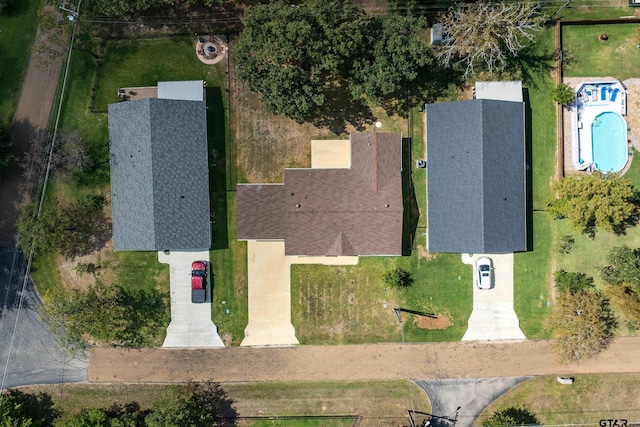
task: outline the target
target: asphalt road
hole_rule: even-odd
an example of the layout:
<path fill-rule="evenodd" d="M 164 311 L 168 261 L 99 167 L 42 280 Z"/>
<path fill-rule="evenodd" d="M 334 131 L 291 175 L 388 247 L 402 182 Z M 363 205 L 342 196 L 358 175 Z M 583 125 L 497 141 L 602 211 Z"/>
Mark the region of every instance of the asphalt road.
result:
<path fill-rule="evenodd" d="M 26 263 L 24 258 L 11 242 L 0 242 L 0 388 L 6 389 L 23 385 L 64 383 L 88 381 L 88 360 L 84 358 L 75 358 L 59 347 L 57 342 L 40 319 L 39 309 L 42 303 L 29 279 L 22 294 L 22 288 Z M 21 297 L 23 302 L 20 308 Z"/>

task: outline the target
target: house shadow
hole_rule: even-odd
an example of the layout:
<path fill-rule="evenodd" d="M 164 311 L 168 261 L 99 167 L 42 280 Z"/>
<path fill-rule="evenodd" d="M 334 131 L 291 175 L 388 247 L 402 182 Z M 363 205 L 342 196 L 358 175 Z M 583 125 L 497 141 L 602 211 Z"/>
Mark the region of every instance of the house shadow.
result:
<path fill-rule="evenodd" d="M 525 181 L 526 185 L 525 204 L 526 226 L 526 233 L 527 251 L 533 251 L 534 247 L 533 216 L 533 198 L 532 143 L 532 115 L 528 88 L 523 88 L 523 96 L 525 115 Z"/>
<path fill-rule="evenodd" d="M 414 183 L 412 178 L 413 174 L 411 152 L 412 142 L 412 138 L 402 138 L 402 185 L 404 209 L 403 222 L 402 251 L 402 256 L 410 256 L 412 251 L 418 224 L 420 213 L 415 193 Z"/>
<path fill-rule="evenodd" d="M 229 248 L 227 218 L 227 183 L 228 167 L 227 162 L 228 156 L 226 144 L 226 129 L 225 112 L 221 87 L 208 87 L 206 91 L 207 119 L 208 151 L 210 210 L 212 250 Z"/>

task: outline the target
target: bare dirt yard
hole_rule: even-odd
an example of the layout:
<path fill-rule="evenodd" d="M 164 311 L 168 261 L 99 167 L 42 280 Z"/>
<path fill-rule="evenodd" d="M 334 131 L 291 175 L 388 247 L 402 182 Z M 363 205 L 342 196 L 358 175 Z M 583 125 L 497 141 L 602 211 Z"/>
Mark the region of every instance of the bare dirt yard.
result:
<path fill-rule="evenodd" d="M 556 358 L 547 341 L 530 341 L 493 343 L 477 342 L 410 344 L 382 344 L 339 346 L 305 346 L 281 348 L 242 348 L 236 347 L 212 350 L 172 350 L 154 349 L 136 350 L 96 349 L 90 354 L 89 381 L 100 383 L 123 382 L 177 382 L 211 380 L 219 382 L 318 380 L 370 380 L 458 378 L 542 375 L 566 375 L 584 373 L 640 372 L 640 362 L 637 357 L 640 352 L 640 337 L 616 338 L 608 349 L 596 357 L 577 364 L 563 364 Z"/>

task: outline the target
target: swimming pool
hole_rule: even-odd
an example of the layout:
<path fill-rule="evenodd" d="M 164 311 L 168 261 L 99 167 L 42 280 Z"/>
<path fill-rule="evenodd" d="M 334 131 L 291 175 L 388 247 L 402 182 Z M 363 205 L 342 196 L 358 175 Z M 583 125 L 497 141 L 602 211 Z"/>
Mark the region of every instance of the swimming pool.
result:
<path fill-rule="evenodd" d="M 605 173 L 610 172 L 617 172 L 623 169 L 627 160 L 627 144 L 626 123 L 620 114 L 611 111 L 598 114 L 593 121 L 591 127 L 592 150 L 593 160 L 597 169 Z"/>

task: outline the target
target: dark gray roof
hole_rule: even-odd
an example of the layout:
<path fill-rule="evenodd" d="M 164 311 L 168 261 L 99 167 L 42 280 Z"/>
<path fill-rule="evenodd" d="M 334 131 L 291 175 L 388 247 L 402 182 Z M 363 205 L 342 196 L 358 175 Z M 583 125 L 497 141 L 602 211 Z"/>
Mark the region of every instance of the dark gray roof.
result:
<path fill-rule="evenodd" d="M 182 250 L 211 248 L 208 164 L 207 159 L 206 106 L 203 102 L 149 98 L 109 105 L 109 119 L 111 178 L 114 248 L 118 250 Z"/>
<path fill-rule="evenodd" d="M 524 122 L 524 103 L 478 99 L 426 105 L 427 144 L 427 186 L 428 244 L 430 252 L 475 253 L 504 253 L 526 251 L 525 123 Z"/>
<path fill-rule="evenodd" d="M 285 255 L 331 256 L 378 255 L 402 255 L 403 210 L 402 183 L 402 139 L 400 133 L 359 133 L 351 135 L 351 167 L 347 169 L 285 169 L 284 184 L 267 186 L 256 184 L 238 186 L 236 210 L 238 239 L 285 239 Z"/>

